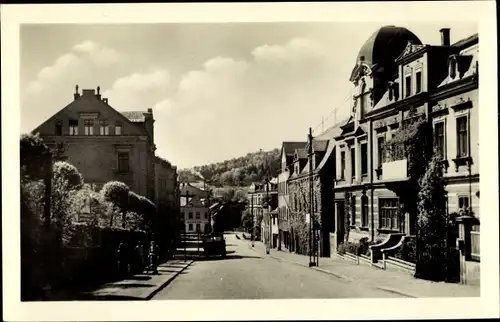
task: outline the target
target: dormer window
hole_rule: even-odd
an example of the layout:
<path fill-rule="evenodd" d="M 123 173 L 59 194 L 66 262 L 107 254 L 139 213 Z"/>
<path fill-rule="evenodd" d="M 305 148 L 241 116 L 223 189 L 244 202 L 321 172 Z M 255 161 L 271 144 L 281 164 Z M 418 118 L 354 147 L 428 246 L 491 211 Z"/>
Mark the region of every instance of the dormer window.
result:
<path fill-rule="evenodd" d="M 456 77 L 457 63 L 456 55 L 452 55 L 449 59 L 448 63 L 449 71 L 449 76 L 452 80 L 453 79 Z"/>

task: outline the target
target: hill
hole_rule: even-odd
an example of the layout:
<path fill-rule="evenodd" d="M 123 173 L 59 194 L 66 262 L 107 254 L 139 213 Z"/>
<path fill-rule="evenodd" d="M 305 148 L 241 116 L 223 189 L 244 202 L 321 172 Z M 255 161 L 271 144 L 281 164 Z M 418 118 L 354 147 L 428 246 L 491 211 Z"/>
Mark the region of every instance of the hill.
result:
<path fill-rule="evenodd" d="M 198 181 L 201 179 L 195 173 L 201 174 L 206 180 L 208 184 L 217 187 L 242 187 L 250 185 L 253 182 L 262 182 L 267 174 L 272 177 L 277 176 L 280 168 L 280 149 L 276 149 L 269 151 L 262 151 L 249 153 L 245 156 L 235 158 L 221 162 L 198 166 L 188 169 L 183 169 L 179 170 L 179 182 Z"/>

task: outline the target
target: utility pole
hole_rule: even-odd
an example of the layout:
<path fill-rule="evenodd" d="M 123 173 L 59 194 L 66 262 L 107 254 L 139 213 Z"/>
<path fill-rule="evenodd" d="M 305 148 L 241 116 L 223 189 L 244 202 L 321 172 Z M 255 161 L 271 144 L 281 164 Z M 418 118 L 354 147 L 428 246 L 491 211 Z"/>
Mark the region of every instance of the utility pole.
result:
<path fill-rule="evenodd" d="M 269 254 L 270 252 L 270 245 L 271 239 L 270 239 L 272 235 L 271 228 L 270 208 L 269 195 L 269 185 L 268 187 L 269 181 L 267 174 L 266 177 L 265 181 L 266 191 L 266 200 L 267 216 L 266 221 L 268 221 L 268 240 L 266 244 L 266 254 Z"/>
<path fill-rule="evenodd" d="M 252 222 L 251 227 L 251 244 L 253 248 L 254 246 L 254 234 L 255 226 L 254 228 L 255 223 L 254 222 L 254 206 L 253 199 L 254 197 L 252 192 L 251 194 L 251 218 Z"/>
<path fill-rule="evenodd" d="M 309 174 L 309 226 L 310 230 L 309 232 L 310 258 L 309 267 L 317 266 L 316 255 L 312 253 L 315 252 L 315 234 L 313 230 L 314 227 L 313 222 L 313 199 L 314 201 L 313 195 L 314 191 L 313 190 L 313 150 L 312 145 L 313 143 L 312 130 L 313 129 L 309 128 L 308 143 L 308 152 Z"/>

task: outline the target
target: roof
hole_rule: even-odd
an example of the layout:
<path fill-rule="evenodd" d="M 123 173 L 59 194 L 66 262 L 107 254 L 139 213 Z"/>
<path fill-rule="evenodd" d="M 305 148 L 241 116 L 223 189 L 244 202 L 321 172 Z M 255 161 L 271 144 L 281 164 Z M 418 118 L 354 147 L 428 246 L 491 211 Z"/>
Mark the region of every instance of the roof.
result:
<path fill-rule="evenodd" d="M 478 41 L 478 33 L 477 33 L 465 38 L 458 41 L 451 46 L 456 47 L 462 48 L 461 47 L 467 46 L 471 43 Z"/>
<path fill-rule="evenodd" d="M 362 46 L 356 58 L 356 62 L 352 72 L 350 80 L 353 81 L 358 69 L 358 62 L 362 61 L 372 69 L 376 66 L 391 66 L 395 64 L 395 60 L 407 46 L 408 42 L 411 42 L 415 44 L 422 44 L 419 38 L 409 30 L 403 27 L 389 26 L 384 26 L 372 34 Z"/>
<path fill-rule="evenodd" d="M 307 142 L 283 142 L 282 145 L 282 147 L 285 151 L 286 155 L 292 155 L 294 154 L 296 149 L 305 148 Z"/>
<path fill-rule="evenodd" d="M 328 140 L 322 140 L 314 139 L 312 143 L 313 143 L 313 150 L 316 152 L 325 152 L 327 149 L 328 144 Z"/>
<path fill-rule="evenodd" d="M 145 120 L 144 112 L 142 111 L 124 111 L 119 113 L 126 117 L 129 121 L 134 122 L 144 122 Z"/>
<path fill-rule="evenodd" d="M 307 152 L 305 148 L 298 148 L 295 150 L 298 156 L 298 159 L 307 159 Z"/>

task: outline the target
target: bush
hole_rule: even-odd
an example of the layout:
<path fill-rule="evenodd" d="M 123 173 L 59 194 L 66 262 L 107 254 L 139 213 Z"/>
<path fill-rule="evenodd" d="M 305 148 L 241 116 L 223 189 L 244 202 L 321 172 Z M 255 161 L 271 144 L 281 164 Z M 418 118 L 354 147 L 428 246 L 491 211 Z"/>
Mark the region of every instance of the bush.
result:
<path fill-rule="evenodd" d="M 399 259 L 405 261 L 412 263 L 416 263 L 416 242 L 415 238 L 405 238 L 405 241 L 403 245 L 395 252 L 394 256 Z"/>

